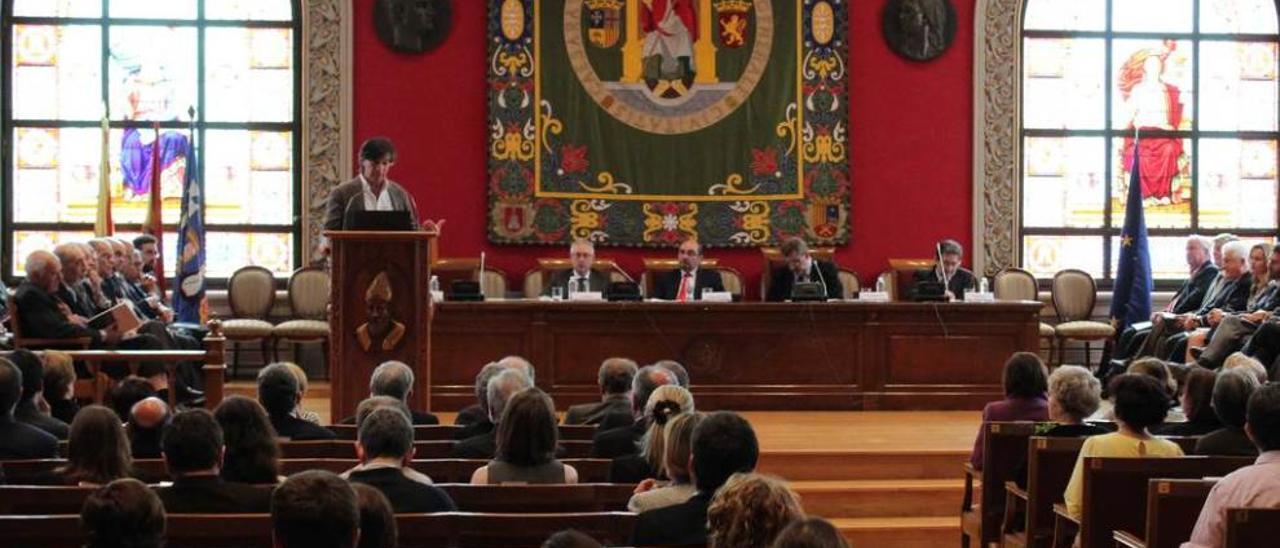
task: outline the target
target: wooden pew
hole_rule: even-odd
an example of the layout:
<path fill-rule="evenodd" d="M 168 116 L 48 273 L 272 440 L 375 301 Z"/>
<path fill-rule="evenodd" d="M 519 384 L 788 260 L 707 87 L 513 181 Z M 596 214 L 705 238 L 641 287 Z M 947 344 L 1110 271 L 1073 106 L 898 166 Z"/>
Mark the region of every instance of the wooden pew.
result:
<path fill-rule="evenodd" d="M 1035 432 L 1037 422 L 993 422 L 985 425 L 982 471 L 975 470 L 969 462 L 964 465 L 965 482 L 961 513 L 962 527 L 961 547 L 968 548 L 971 544 L 982 547 L 999 540 L 1001 520 L 1003 516 L 1005 499 L 1004 484 L 1025 461 L 1028 453 L 1028 440 Z M 974 488 L 975 479 L 981 482 L 979 495 L 975 505 Z"/>
<path fill-rule="evenodd" d="M 414 430 L 414 441 L 437 441 L 454 440 L 456 433 L 463 428 L 455 425 L 415 425 Z M 559 425 L 559 436 L 562 441 L 576 440 L 583 441 L 591 441 L 596 431 L 595 426 L 585 425 Z M 334 432 L 338 440 L 357 440 L 357 425 L 345 424 L 334 424 L 326 427 Z"/>
<path fill-rule="evenodd" d="M 1189 540 L 1201 510 L 1216 480 L 1175 479 L 1151 479 L 1148 486 L 1145 533 L 1140 537 L 1129 531 L 1117 530 L 1112 533 L 1117 547 L 1132 548 L 1178 548 L 1182 542 Z"/>
<path fill-rule="evenodd" d="M 1087 438 L 1065 438 L 1031 437 L 1028 446 L 1028 476 L 1025 490 L 1018 487 L 1014 481 L 1006 481 L 1006 501 L 1001 543 L 1003 547 L 1018 548 L 1024 547 L 1045 548 L 1052 542 L 1054 520 L 1053 505 L 1062 502 L 1064 492 L 1083 443 Z"/>
<path fill-rule="evenodd" d="M 1172 442 L 1178 445 L 1185 455 L 1193 455 L 1195 447 L 1201 436 L 1159 436 L 1162 438 Z"/>
<path fill-rule="evenodd" d="M 356 457 L 353 441 L 344 440 L 296 441 L 290 440 L 280 440 L 281 458 L 291 459 L 304 458 L 328 458 L 351 459 Z M 455 442 L 451 440 L 441 441 L 414 441 L 416 459 L 439 459 L 450 458 Z M 564 450 L 562 458 L 590 458 L 591 441 L 565 440 L 559 443 Z"/>
<path fill-rule="evenodd" d="M 1148 481 L 1155 478 L 1194 479 L 1223 476 L 1239 468 L 1252 464 L 1255 459 L 1251 457 L 1213 457 L 1193 456 L 1170 458 L 1120 458 L 1086 457 L 1083 468 L 1083 506 L 1081 519 L 1071 517 L 1062 503 L 1055 506 L 1054 548 L 1070 547 L 1079 532 L 1081 548 L 1099 548 L 1114 544 L 1112 532 L 1116 530 L 1145 530 Z"/>
<path fill-rule="evenodd" d="M 1280 508 L 1228 508 L 1226 522 L 1227 520 L 1224 542 L 1224 548 L 1253 548 L 1265 546 L 1273 546 L 1280 537 Z"/>
<path fill-rule="evenodd" d="M 402 548 L 472 547 L 537 548 L 552 534 L 563 529 L 577 529 L 608 545 L 626 544 L 635 526 L 637 515 L 630 513 L 616 512 L 552 514 L 493 514 L 452 512 L 432 514 L 401 514 L 396 516 L 399 541 Z M 268 548 L 272 545 L 270 516 L 266 514 L 230 514 L 224 515 L 175 514 L 167 516 L 166 536 L 169 546 L 189 548 L 226 548 L 237 547 Z M 77 515 L 6 516 L 0 516 L 0 530 L 5 532 L 4 545 L 9 548 L 79 548 L 84 542 Z"/>

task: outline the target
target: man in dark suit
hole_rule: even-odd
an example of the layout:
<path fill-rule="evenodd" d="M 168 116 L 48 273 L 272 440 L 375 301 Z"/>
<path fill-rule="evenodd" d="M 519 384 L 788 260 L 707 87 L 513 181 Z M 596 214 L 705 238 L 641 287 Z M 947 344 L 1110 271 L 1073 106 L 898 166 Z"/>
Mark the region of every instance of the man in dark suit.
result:
<path fill-rule="evenodd" d="M 480 433 L 458 442 L 452 449 L 451 458 L 480 459 L 493 459 L 496 451 L 496 426 L 500 421 L 507 403 L 517 392 L 533 386 L 533 381 L 520 370 L 512 368 L 504 368 L 487 383 L 486 398 L 489 409 L 489 420 L 495 427 L 486 432 Z"/>
<path fill-rule="evenodd" d="M 550 276 L 544 285 L 542 295 L 547 296 L 552 295 L 552 289 L 557 287 L 562 289 L 566 297 L 570 292 L 605 292 L 610 281 L 608 275 L 592 268 L 595 260 L 595 254 L 594 245 L 588 240 L 580 239 L 575 241 L 571 244 L 570 251 L 571 269 L 557 272 Z"/>
<path fill-rule="evenodd" d="M 335 436 L 332 431 L 292 415 L 300 397 L 300 390 L 297 378 L 284 363 L 273 363 L 262 369 L 257 378 L 258 399 L 268 413 L 270 421 L 279 436 L 296 440 L 316 440 L 333 439 Z"/>
<path fill-rule="evenodd" d="M 794 286 L 798 283 L 819 283 L 824 287 L 828 299 L 842 299 L 843 290 L 836 265 L 830 262 L 817 260 L 812 258 L 807 244 L 801 238 L 790 238 L 781 244 L 780 251 L 785 261 L 785 266 L 774 270 L 766 300 L 772 302 L 782 302 L 790 299 Z"/>
<path fill-rule="evenodd" d="M 665 368 L 650 365 L 639 369 L 633 378 L 631 404 L 631 411 L 632 424 L 599 431 L 595 434 L 590 455 L 593 458 L 617 458 L 638 452 L 638 443 L 648 427 L 648 420 L 644 415 L 647 402 L 651 394 L 660 386 L 678 383 L 675 375 Z"/>
<path fill-rule="evenodd" d="M 613 413 L 629 413 L 631 406 L 630 394 L 633 380 L 639 366 L 631 359 L 614 357 L 603 360 L 598 373 L 598 383 L 601 393 L 601 402 L 575 405 L 568 408 L 562 423 L 568 425 L 583 424 L 599 425 L 606 415 Z"/>
<path fill-rule="evenodd" d="M 148 458 L 160 458 L 163 450 L 161 444 L 163 431 L 170 418 L 168 405 L 161 399 L 154 397 L 148 397 L 134 404 L 129 411 L 126 427 L 126 432 L 130 441 L 132 455 L 135 459 Z"/>
<path fill-rule="evenodd" d="M 389 407 L 381 407 L 370 412 L 360 425 L 356 450 L 361 465 L 343 475 L 350 481 L 364 483 L 379 489 L 387 498 L 395 513 L 423 513 L 457 511 L 456 506 L 447 493 L 432 484 L 431 479 L 407 466 L 414 457 L 413 429 L 407 417 L 399 410 Z"/>
<path fill-rule="evenodd" d="M 940 266 L 934 270 L 939 282 L 946 280 L 947 294 L 948 298 L 952 300 L 962 299 L 964 293 L 974 291 L 977 287 L 977 277 L 970 271 L 962 267 L 963 248 L 957 241 L 950 239 L 944 239 L 937 244 L 940 252 L 941 260 Z"/>
<path fill-rule="evenodd" d="M 1280 307 L 1280 248 L 1275 248 L 1270 254 L 1268 267 L 1270 280 L 1267 285 L 1253 302 L 1249 310 L 1241 313 L 1223 315 L 1217 325 L 1206 338 L 1208 342 L 1203 351 L 1195 360 L 1200 366 L 1212 369 L 1220 367 L 1227 356 L 1241 348 L 1247 338 L 1253 334 L 1263 322 L 1271 318 Z"/>
<path fill-rule="evenodd" d="M 736 413 L 722 411 L 709 414 L 695 429 L 692 436 L 692 459 L 691 476 L 697 488 L 696 494 L 684 503 L 641 513 L 633 533 L 631 543 L 640 546 L 667 545 L 700 545 L 707 542 L 707 509 L 714 494 L 734 473 L 746 473 L 755 470 L 759 454 L 758 441 L 750 424 Z"/>
<path fill-rule="evenodd" d="M 57 295 L 64 290 L 71 291 L 62 284 L 62 263 L 55 255 L 44 251 L 35 251 L 27 257 L 25 268 L 28 277 L 18 287 L 15 298 L 23 335 L 27 337 L 57 339 L 89 338 L 92 346 L 100 348 L 121 342 L 121 335 L 117 331 L 92 329 L 87 326 L 88 317 L 76 312 L 72 305 L 59 300 Z"/>
<path fill-rule="evenodd" d="M 688 238 L 680 244 L 678 252 L 679 268 L 654 276 L 654 298 L 682 302 L 700 300 L 703 291 L 725 292 L 720 272 L 713 270 L 701 269 L 702 251 L 700 244 L 696 239 Z"/>
<path fill-rule="evenodd" d="M 1134 356 L 1140 351 L 1150 333 L 1154 322 L 1160 321 L 1164 314 L 1180 315 L 1193 312 L 1199 309 L 1211 285 L 1219 275 L 1219 268 L 1211 261 L 1213 244 L 1209 238 L 1197 235 L 1188 237 L 1185 248 L 1185 256 L 1190 274 L 1163 311 L 1153 312 L 1150 322 L 1140 322 L 1132 325 L 1120 334 L 1113 356 L 1119 362 L 1112 365 L 1122 369 L 1125 361 Z"/>
<path fill-rule="evenodd" d="M 12 414 L 22 394 L 23 376 L 19 368 L 7 359 L 0 358 L 0 459 L 36 459 L 57 457 L 57 439 L 50 434 L 33 426 L 17 421 Z"/>
<path fill-rule="evenodd" d="M 318 470 L 309 470 L 292 475 L 272 492 L 271 509 L 273 545 L 283 548 L 326 547 L 333 548 L 356 548 L 359 539 L 361 515 L 356 492 L 347 481 L 330 472 Z"/>
<path fill-rule="evenodd" d="M 264 513 L 270 511 L 270 491 L 242 483 L 225 481 L 219 476 L 224 452 L 224 439 L 222 429 L 211 413 L 204 409 L 192 409 L 176 414 L 164 431 L 162 445 L 166 466 L 173 480 L 172 486 L 158 488 L 157 492 L 168 513 Z"/>
<path fill-rule="evenodd" d="M 489 420 L 487 396 L 487 390 L 488 382 L 505 368 L 497 362 L 489 362 L 478 372 L 474 382 L 474 392 L 477 402 L 460 410 L 455 418 L 455 425 L 461 426 L 454 439 L 461 440 L 475 435 L 493 430 L 493 423 Z"/>
<path fill-rule="evenodd" d="M 411 393 L 414 383 L 414 375 L 412 370 L 408 365 L 398 361 L 388 361 L 379 365 L 371 375 L 370 384 L 370 396 L 388 396 L 398 399 L 408 405 L 408 397 Z M 439 419 L 433 414 L 410 409 L 411 420 L 413 425 L 439 425 Z M 356 417 L 352 416 L 343 420 L 341 424 L 356 424 Z"/>
<path fill-rule="evenodd" d="M 23 380 L 22 395 L 13 413 L 15 419 L 40 429 L 62 440 L 68 439 L 69 429 L 67 424 L 41 411 L 36 403 L 36 399 L 43 391 L 43 365 L 39 357 L 28 349 L 16 349 L 9 358 L 21 371 Z"/>
<path fill-rule="evenodd" d="M 1199 327 L 1215 327 L 1225 313 L 1244 311 L 1251 291 L 1252 279 L 1247 267 L 1249 248 L 1244 242 L 1234 241 L 1223 246 L 1223 259 L 1219 275 L 1212 284 L 1199 309 L 1192 313 L 1177 315 L 1164 315 L 1155 323 L 1141 354 L 1165 358 L 1175 354 L 1181 359 L 1180 348 L 1185 349 L 1186 333 Z"/>

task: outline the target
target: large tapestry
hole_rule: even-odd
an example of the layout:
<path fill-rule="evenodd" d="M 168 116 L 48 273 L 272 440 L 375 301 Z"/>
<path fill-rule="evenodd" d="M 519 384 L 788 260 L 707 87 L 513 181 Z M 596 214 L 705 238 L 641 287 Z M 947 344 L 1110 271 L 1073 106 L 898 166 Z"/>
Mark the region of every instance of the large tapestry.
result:
<path fill-rule="evenodd" d="M 798 235 L 818 244 L 842 244 L 848 240 L 850 189 L 847 143 L 846 2 L 841 0 L 491 0 L 488 29 L 490 239 L 495 242 L 557 244 L 582 237 L 606 245 L 667 246 L 691 235 L 710 246 L 760 246 Z"/>

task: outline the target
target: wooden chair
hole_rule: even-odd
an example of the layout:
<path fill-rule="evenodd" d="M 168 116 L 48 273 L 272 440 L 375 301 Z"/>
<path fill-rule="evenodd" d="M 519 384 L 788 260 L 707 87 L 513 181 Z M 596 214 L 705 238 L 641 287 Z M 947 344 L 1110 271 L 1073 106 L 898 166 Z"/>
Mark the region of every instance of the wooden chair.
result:
<path fill-rule="evenodd" d="M 1191 537 L 1196 522 L 1212 487 L 1216 484 L 1216 480 L 1178 479 L 1151 479 L 1148 485 L 1145 534 L 1141 537 L 1129 531 L 1117 530 L 1112 533 L 1117 547 L 1134 548 L 1177 548 Z"/>
<path fill-rule="evenodd" d="M 860 283 L 858 274 L 855 270 L 844 268 L 838 268 L 839 278 L 842 284 L 843 293 L 842 298 L 849 300 L 856 299 L 860 289 Z"/>
<path fill-rule="evenodd" d="M 1085 548 L 1099 548 L 1114 544 L 1113 530 L 1137 531 L 1145 529 L 1148 483 L 1152 478 L 1195 479 L 1212 476 L 1223 476 L 1239 468 L 1252 464 L 1255 459 L 1247 457 L 1194 457 L 1167 458 L 1121 458 L 1087 457 L 1083 465 L 1083 503 L 1082 514 L 1078 519 L 1070 515 L 1063 504 L 1055 505 L 1054 548 L 1065 548 L 1072 545 L 1078 533 L 1080 547 Z"/>
<path fill-rule="evenodd" d="M 1059 324 L 1054 326 L 1058 357 L 1058 364 L 1065 363 L 1065 345 L 1068 340 L 1079 340 L 1085 343 L 1085 359 L 1082 363 L 1088 366 L 1090 358 L 1090 343 L 1096 341 L 1104 341 L 1104 355 L 1108 355 L 1116 329 L 1108 323 L 1090 321 L 1097 297 L 1097 288 L 1095 279 L 1086 272 L 1076 269 L 1066 269 L 1055 274 L 1052 284 L 1052 299 Z"/>
<path fill-rule="evenodd" d="M 483 274 L 479 273 L 480 263 L 479 258 L 439 258 L 432 263 L 431 273 L 437 276 L 440 282 L 442 290 L 447 294 L 451 292 L 450 286 L 453 280 L 465 280 L 480 281 L 481 291 L 486 299 L 505 299 L 507 290 L 507 283 L 506 274 L 500 270 L 486 266 Z"/>
<path fill-rule="evenodd" d="M 231 376 L 235 376 L 238 369 L 241 343 L 257 340 L 259 343 L 263 361 L 271 359 L 268 351 L 273 333 L 274 325 L 267 321 L 275 300 L 275 278 L 271 271 L 264 267 L 251 265 L 239 268 L 232 275 L 228 282 L 228 301 L 232 314 L 231 318 L 222 320 L 223 332 L 228 341 L 234 342 L 231 366 Z"/>
<path fill-rule="evenodd" d="M 1034 275 L 1028 271 L 1020 268 L 1007 267 L 996 274 L 993 280 L 993 292 L 996 300 L 1016 300 L 1039 301 L 1038 283 Z M 1039 336 L 1048 345 L 1048 359 L 1050 363 L 1054 357 L 1054 345 L 1056 332 L 1053 326 L 1045 322 L 1039 322 Z"/>
<path fill-rule="evenodd" d="M 66 350 L 77 349 L 84 350 L 90 347 L 91 339 L 86 337 L 63 339 L 49 339 L 26 337 L 23 332 L 19 309 L 13 295 L 9 295 L 6 289 L 7 309 L 11 326 L 11 344 L 14 349 L 59 349 Z M 99 372 L 96 362 L 93 364 L 85 364 L 89 371 L 90 377 L 86 379 L 75 379 L 74 384 L 74 397 L 90 399 L 101 402 L 110 382 L 109 378 Z"/>
<path fill-rule="evenodd" d="M 785 259 L 782 254 L 779 247 L 760 247 L 763 264 L 760 282 L 760 300 L 766 300 L 767 298 L 773 272 L 785 265 Z M 809 252 L 811 257 L 818 260 L 833 261 L 835 253 L 835 247 L 810 247 Z"/>
<path fill-rule="evenodd" d="M 327 271 L 315 266 L 307 266 L 295 270 L 289 279 L 287 292 L 291 311 L 294 318 L 274 326 L 270 343 L 273 361 L 279 361 L 278 345 L 280 341 L 293 344 L 295 362 L 299 353 L 299 344 L 318 341 L 322 347 L 323 358 L 327 364 L 330 330 L 328 318 L 331 279 Z M 326 364 L 324 378 L 328 378 L 328 368 Z"/>
<path fill-rule="evenodd" d="M 1274 508 L 1228 508 L 1227 513 L 1227 525 L 1224 542 L 1224 548 L 1254 548 L 1264 546 L 1273 545 L 1280 536 L 1280 509 Z"/>
<path fill-rule="evenodd" d="M 537 267 L 528 271 L 525 276 L 523 287 L 524 297 L 530 299 L 535 299 L 541 296 L 547 280 L 553 273 L 573 268 L 570 260 L 566 258 L 539 258 Z M 607 275 L 611 282 L 627 281 L 627 277 L 620 273 L 620 268 L 614 260 L 597 258 L 593 263 L 592 268 Z"/>
<path fill-rule="evenodd" d="M 1025 489 L 1018 487 L 1015 481 L 1005 481 L 1006 499 L 1001 541 L 1002 547 L 1019 548 L 1025 547 L 1047 548 L 1052 541 L 1054 518 L 1053 505 L 1062 502 L 1065 489 L 1084 441 L 1084 437 L 1053 438 L 1036 436 L 1029 439 L 1027 462 L 1027 480 Z"/>
<path fill-rule="evenodd" d="M 647 298 L 654 297 L 655 277 L 659 275 L 679 268 L 678 259 L 664 258 L 642 258 L 644 269 L 641 274 L 639 281 L 643 295 Z M 718 259 L 710 258 L 701 260 L 699 265 L 700 269 L 720 271 Z M 721 273 L 722 281 L 725 274 Z"/>
<path fill-rule="evenodd" d="M 992 422 L 984 425 L 982 471 L 975 470 L 969 462 L 964 465 L 965 482 L 961 513 L 962 528 L 961 545 L 966 548 L 972 545 L 984 547 L 1000 539 L 1000 524 L 1003 516 L 1005 498 L 1004 489 L 1005 481 L 1013 479 L 1013 473 L 1026 461 L 1028 452 L 1028 440 L 1035 432 L 1036 422 Z M 975 479 L 981 482 L 979 494 L 975 505 L 974 488 Z"/>
<path fill-rule="evenodd" d="M 439 483 L 438 486 L 450 495 L 460 511 L 496 513 L 548 513 L 625 511 L 635 486 L 631 484 L 613 484 L 609 483 L 561 485 L 471 485 L 463 483 Z"/>

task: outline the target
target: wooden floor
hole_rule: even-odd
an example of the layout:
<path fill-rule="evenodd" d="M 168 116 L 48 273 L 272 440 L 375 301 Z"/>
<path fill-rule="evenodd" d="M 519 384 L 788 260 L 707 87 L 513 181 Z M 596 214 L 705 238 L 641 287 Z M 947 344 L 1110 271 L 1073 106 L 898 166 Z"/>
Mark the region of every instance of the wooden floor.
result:
<path fill-rule="evenodd" d="M 761 445 L 759 471 L 782 476 L 800 495 L 806 512 L 832 520 L 855 546 L 915 548 L 959 545 L 959 511 L 963 486 L 961 467 L 969 455 L 980 420 L 979 411 L 888 411 L 878 412 L 743 412 L 755 429 Z M 328 421 L 328 385 L 319 381 L 311 386 L 303 406 L 320 414 L 323 421 Z M 251 396 L 255 390 L 251 382 L 233 382 L 228 393 Z M 443 423 L 452 423 L 454 413 L 438 413 Z"/>

